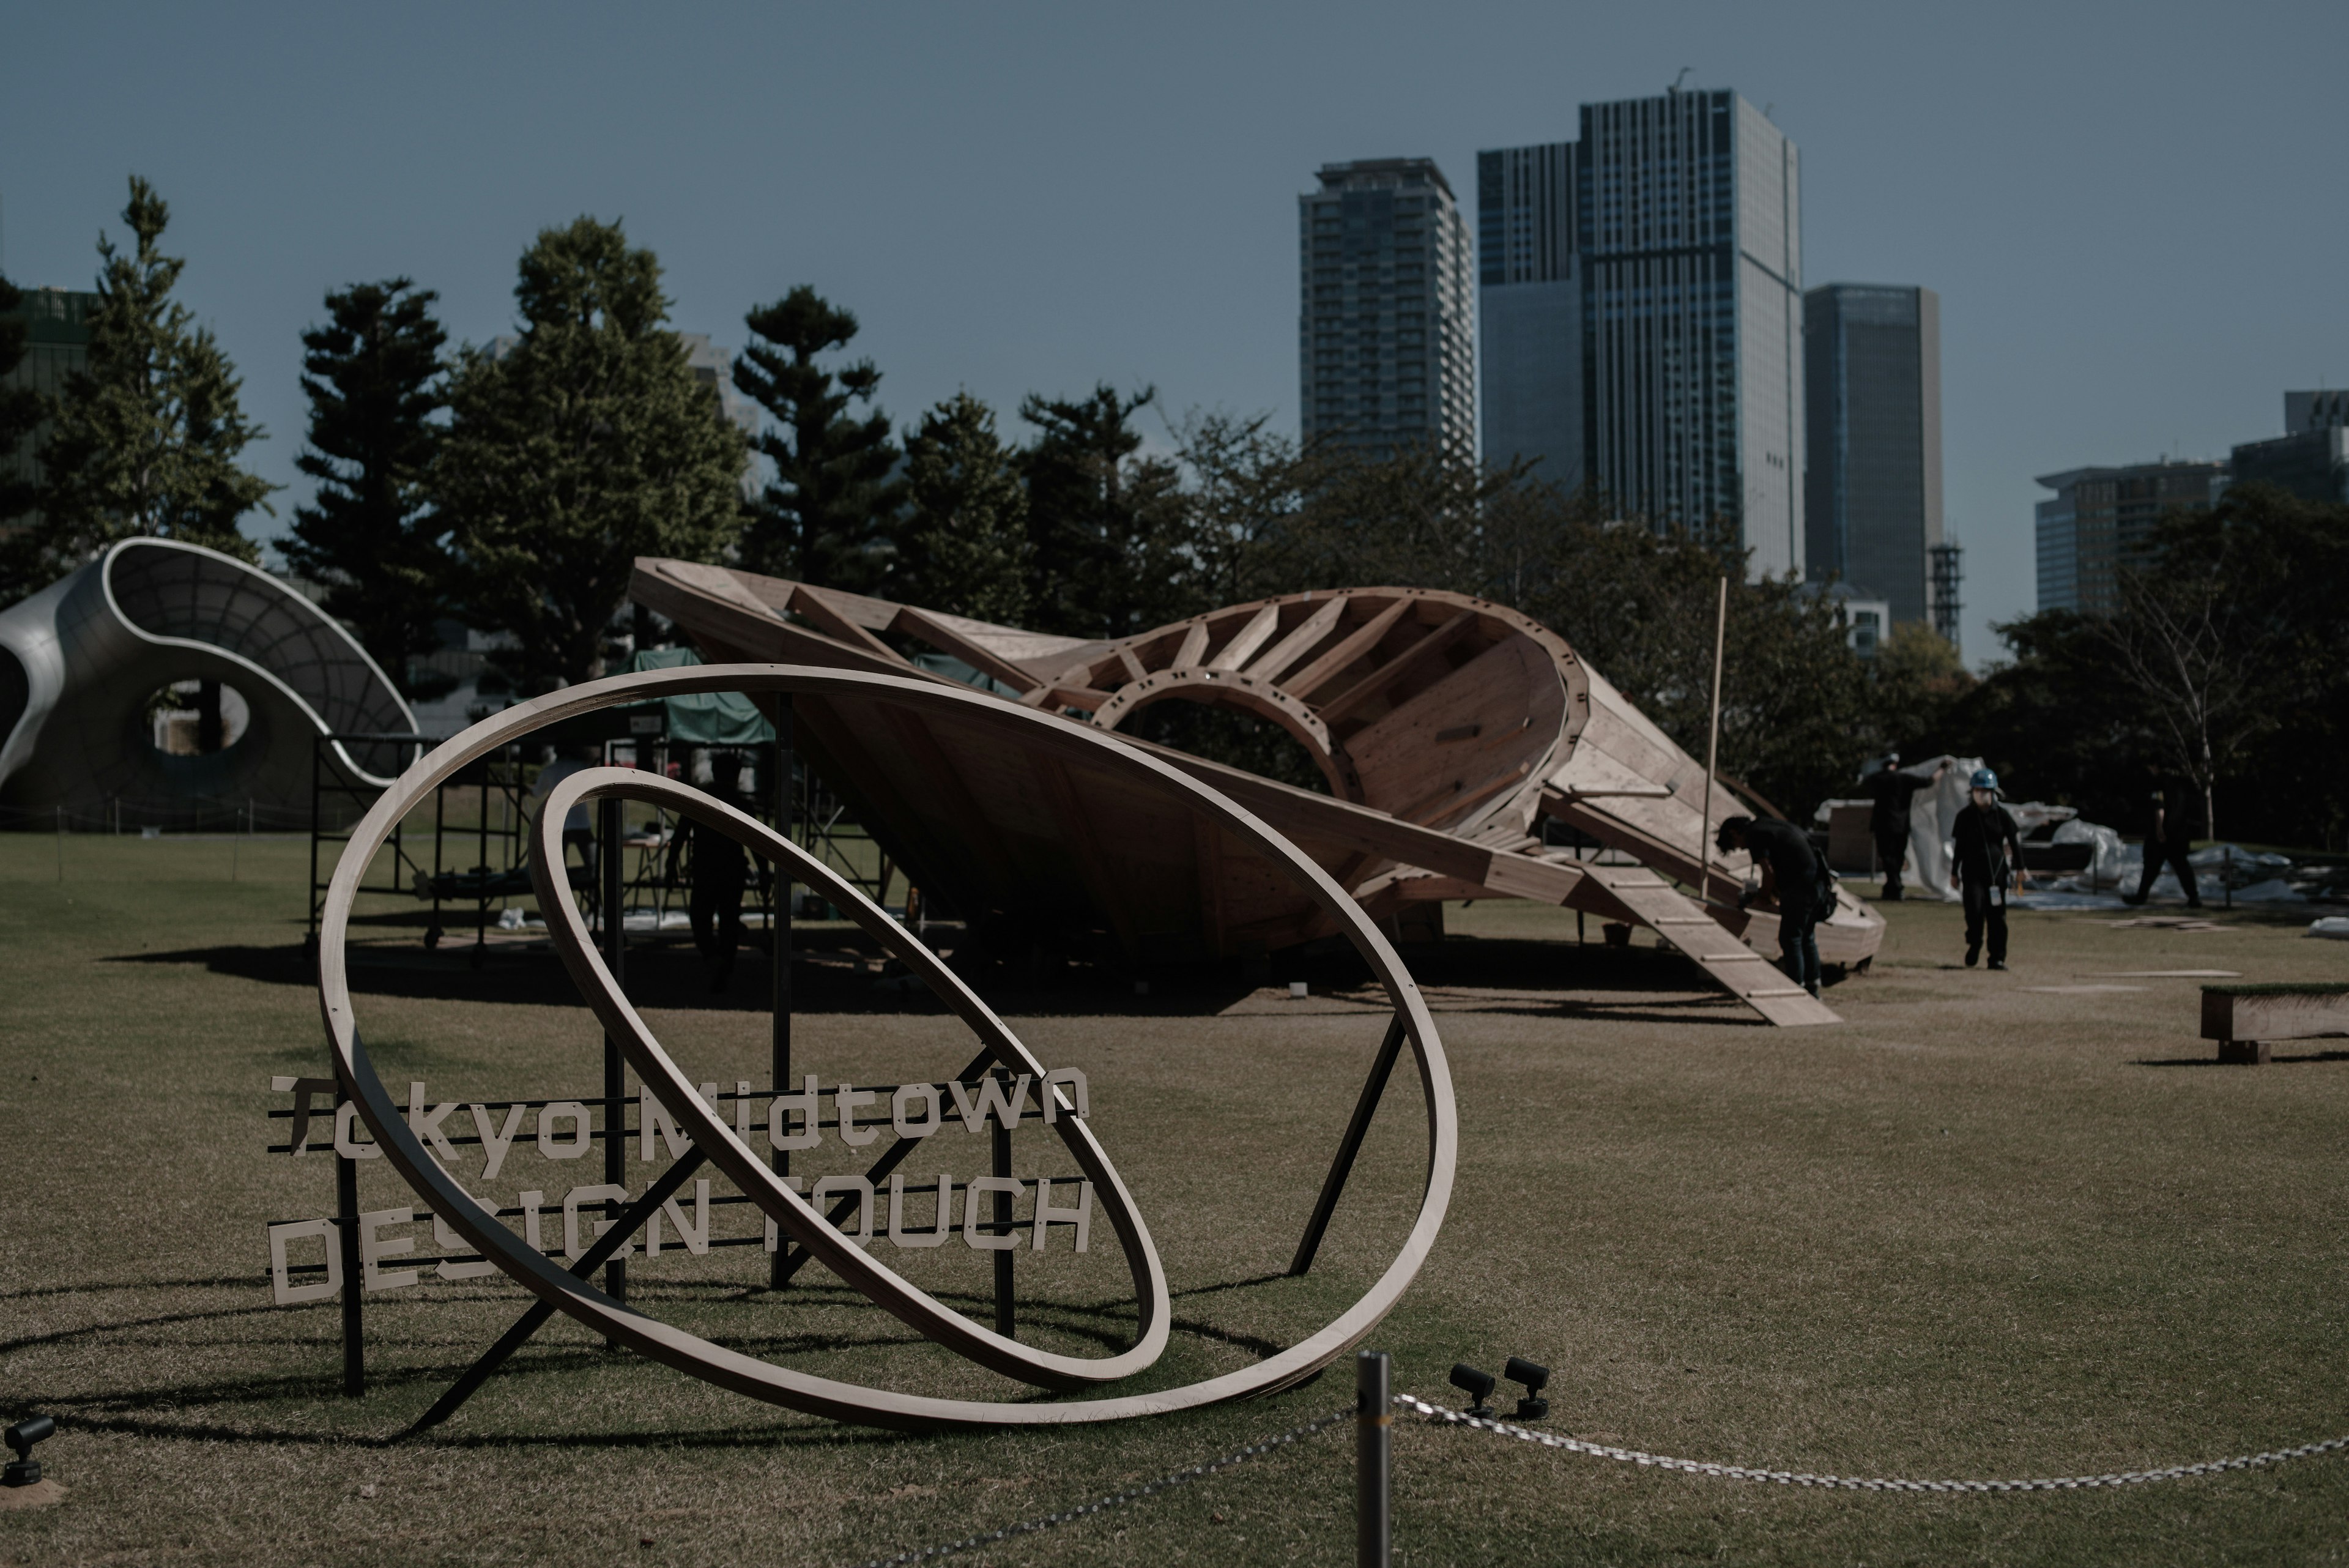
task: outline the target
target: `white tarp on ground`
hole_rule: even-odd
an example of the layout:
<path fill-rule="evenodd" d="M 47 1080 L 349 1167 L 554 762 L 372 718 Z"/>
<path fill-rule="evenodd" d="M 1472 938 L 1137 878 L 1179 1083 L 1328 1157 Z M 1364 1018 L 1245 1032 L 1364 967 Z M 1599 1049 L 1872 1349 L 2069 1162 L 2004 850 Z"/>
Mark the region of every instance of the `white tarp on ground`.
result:
<path fill-rule="evenodd" d="M 2306 933 L 2308 937 L 2349 940 L 2349 917 L 2323 917 L 2312 922 Z"/>

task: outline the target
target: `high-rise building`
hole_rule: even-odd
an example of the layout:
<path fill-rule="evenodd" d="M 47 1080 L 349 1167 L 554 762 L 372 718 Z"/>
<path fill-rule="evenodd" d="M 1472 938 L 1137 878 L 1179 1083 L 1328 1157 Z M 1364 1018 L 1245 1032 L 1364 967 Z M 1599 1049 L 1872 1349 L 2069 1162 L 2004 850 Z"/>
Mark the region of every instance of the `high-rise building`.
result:
<path fill-rule="evenodd" d="M 1784 573 L 1804 565 L 1803 372 L 1798 155 L 1793 144 L 1757 109 L 1730 90 L 1709 90 L 1581 107 L 1578 142 L 1498 151 L 1479 157 L 1480 233 L 1501 254 L 1484 257 L 1488 461 L 1538 454 L 1550 476 L 1588 481 L 1622 511 L 1667 524 L 1725 519 L 1737 528 L 1757 573 Z M 1553 215 L 1560 180 L 1572 180 L 1575 218 L 1569 242 L 1558 235 Z M 1572 331 L 1565 327 L 1554 301 L 1569 282 L 1581 301 Z M 1579 362 L 1579 399 L 1560 391 L 1561 366 Z M 1579 415 L 1578 441 L 1560 417 Z"/>
<path fill-rule="evenodd" d="M 2285 392 L 2285 436 L 2233 447 L 2231 453 L 2232 479 L 2238 484 L 2265 483 L 2304 500 L 2332 504 L 2349 504 L 2349 391 L 2327 390 Z"/>
<path fill-rule="evenodd" d="M 1299 195 L 1301 430 L 1308 439 L 1325 439 L 1382 456 L 1415 443 L 1436 446 L 1467 458 L 1475 453 L 1476 431 L 1471 244 L 1445 177 L 1430 159 L 1386 159 L 1325 165 L 1319 171 L 1319 190 Z"/>
<path fill-rule="evenodd" d="M 1478 315 L 1484 457 L 1496 467 L 1531 459 L 1536 478 L 1573 490 L 1582 484 L 1583 394 L 1582 296 L 1577 260 L 1577 143 L 1566 142 L 1480 152 L 1478 161 Z"/>
<path fill-rule="evenodd" d="M 2160 462 L 2119 467 L 2078 469 L 2038 477 L 2036 483 L 2057 493 L 2036 505 L 2038 607 L 2042 611 L 2061 608 L 2107 616 L 2119 608 L 2119 570 L 2146 562 L 2154 531 L 2164 514 L 2177 509 L 2199 510 L 2212 506 L 2230 483 L 2229 465 L 2222 462 Z"/>
<path fill-rule="evenodd" d="M 1893 621 L 1930 621 L 1930 551 L 1943 543 L 1938 296 L 1922 287 L 1832 284 L 1804 295 L 1806 459 L 1805 518 L 1806 576 L 1816 580 L 1833 576 L 1888 602 Z"/>

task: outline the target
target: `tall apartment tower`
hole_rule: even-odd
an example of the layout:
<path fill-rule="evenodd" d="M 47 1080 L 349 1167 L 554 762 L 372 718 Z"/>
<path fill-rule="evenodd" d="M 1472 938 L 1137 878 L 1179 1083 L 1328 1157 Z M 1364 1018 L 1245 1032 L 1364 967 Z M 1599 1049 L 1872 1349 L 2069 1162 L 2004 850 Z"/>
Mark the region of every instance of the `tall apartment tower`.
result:
<path fill-rule="evenodd" d="M 1736 525 L 1756 574 L 1783 574 L 1804 565 L 1803 370 L 1798 155 L 1793 144 L 1754 107 L 1728 89 L 1582 106 L 1578 143 L 1500 151 L 1480 157 L 1480 231 L 1505 254 L 1485 259 L 1487 354 L 1503 363 L 1488 379 L 1487 461 L 1538 451 L 1548 474 L 1587 479 L 1623 511 L 1668 524 L 1724 519 Z M 1579 359 L 1579 442 L 1569 448 L 1556 434 L 1560 357 Z M 1575 219 L 1570 249 L 1545 237 L 1544 202 L 1554 200 L 1553 168 L 1572 180 Z M 1546 287 L 1570 280 L 1579 285 L 1578 343 L 1556 326 Z"/>
<path fill-rule="evenodd" d="M 1930 584 L 1930 551 L 1943 543 L 1938 296 L 1922 287 L 1833 284 L 1808 291 L 1804 297 L 1806 461 L 1806 576 L 1816 581 L 1832 575 L 1889 605 L 1892 620 L 1938 623 Z"/>
<path fill-rule="evenodd" d="M 1484 455 L 1495 466 L 1532 459 L 1535 478 L 1572 490 L 1583 485 L 1583 299 L 1578 266 L 1578 143 L 1561 142 L 1478 153 L 1479 342 Z"/>
<path fill-rule="evenodd" d="M 1325 165 L 1319 171 L 1319 189 L 1299 196 L 1301 432 L 1384 456 L 1416 443 L 1437 446 L 1467 458 L 1475 454 L 1476 432 L 1473 296 L 1469 234 L 1446 180 L 1433 161 L 1423 159 L 1388 159 Z"/>

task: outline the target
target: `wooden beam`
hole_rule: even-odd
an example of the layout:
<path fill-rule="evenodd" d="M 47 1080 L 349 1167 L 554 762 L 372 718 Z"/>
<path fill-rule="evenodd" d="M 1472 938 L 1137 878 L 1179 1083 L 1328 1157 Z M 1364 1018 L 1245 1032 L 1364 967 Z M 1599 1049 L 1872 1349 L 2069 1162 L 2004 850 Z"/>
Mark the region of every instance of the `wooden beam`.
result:
<path fill-rule="evenodd" d="M 1280 689 L 1309 701 L 1311 692 L 1339 674 L 1374 647 L 1414 603 L 1411 598 L 1398 598 L 1290 680 L 1280 682 Z"/>
<path fill-rule="evenodd" d="M 1348 603 L 1343 595 L 1334 595 L 1244 671 L 1253 678 L 1269 682 L 1276 681 L 1333 628 Z"/>
<path fill-rule="evenodd" d="M 1185 634 L 1169 668 L 1195 667 L 1206 651 L 1210 634 L 1206 623 L 1203 620 L 1194 624 Z"/>
<path fill-rule="evenodd" d="M 942 650 L 968 663 L 983 673 L 1023 695 L 1039 684 L 1036 678 L 917 608 L 906 607 L 899 612 L 896 628 L 924 639 Z"/>
<path fill-rule="evenodd" d="M 1208 662 L 1207 668 L 1219 670 L 1239 670 L 1278 628 L 1279 610 L 1278 604 L 1267 604 L 1258 610 Z"/>
<path fill-rule="evenodd" d="M 1332 701 L 1316 706 L 1320 718 L 1333 726 L 1407 674 L 1416 671 L 1465 633 L 1475 621 L 1475 611 L 1462 609 L 1425 637 L 1354 684 Z"/>
<path fill-rule="evenodd" d="M 838 639 L 887 659 L 899 670 L 911 666 L 907 660 L 849 615 L 842 605 L 836 604 L 825 591 L 799 584 L 792 597 L 792 607 Z"/>

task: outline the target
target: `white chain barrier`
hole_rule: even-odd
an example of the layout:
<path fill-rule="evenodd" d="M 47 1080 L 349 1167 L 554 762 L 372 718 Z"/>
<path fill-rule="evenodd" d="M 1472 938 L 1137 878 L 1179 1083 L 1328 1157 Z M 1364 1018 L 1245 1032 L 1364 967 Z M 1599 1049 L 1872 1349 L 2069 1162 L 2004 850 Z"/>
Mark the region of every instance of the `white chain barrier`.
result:
<path fill-rule="evenodd" d="M 2272 1466 L 2296 1459 L 2349 1449 L 2349 1435 L 2280 1450 L 2153 1469 L 2088 1476 L 1985 1480 L 1939 1480 L 1850 1477 L 1766 1469 L 1669 1457 L 1542 1432 L 1438 1406 L 1413 1395 L 1397 1395 L 1394 1405 L 1423 1416 L 1435 1423 L 1471 1428 L 1545 1447 L 1632 1464 L 1711 1477 L 1820 1489 L 1923 1493 L 1999 1493 L 2116 1488 Z"/>
<path fill-rule="evenodd" d="M 1768 1469 L 1671 1457 L 1544 1432 L 1440 1406 L 1410 1394 L 1392 1396 L 1394 1407 L 1424 1417 L 1433 1424 L 1479 1431 L 1549 1449 L 1692 1475 L 1827 1490 L 1940 1494 L 1988 1494 L 2116 1488 L 2261 1468 L 2349 1449 L 2349 1435 L 2279 1450 L 2146 1470 L 2087 1476 L 1979 1480 L 1956 1480 L 1852 1477 Z M 1208 1476 L 1314 1435 L 1357 1415 L 1350 1407 L 1213 1460 L 1183 1468 L 1140 1486 L 1065 1511 L 947 1543 L 868 1562 L 860 1568 L 897 1568 L 972 1550 L 1081 1520 Z"/>

